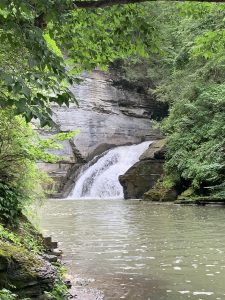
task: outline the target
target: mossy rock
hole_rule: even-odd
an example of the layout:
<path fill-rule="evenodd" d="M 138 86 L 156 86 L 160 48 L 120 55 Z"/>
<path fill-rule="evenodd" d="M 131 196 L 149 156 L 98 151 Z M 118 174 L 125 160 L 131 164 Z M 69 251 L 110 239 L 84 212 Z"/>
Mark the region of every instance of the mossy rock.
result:
<path fill-rule="evenodd" d="M 0 289 L 6 288 L 12 290 L 21 297 L 25 297 L 36 298 L 40 297 L 45 291 L 50 291 L 53 287 L 57 273 L 55 267 L 54 267 L 40 256 L 32 254 L 32 253 L 22 247 L 17 246 L 6 242 L 0 241 Z"/>
<path fill-rule="evenodd" d="M 154 187 L 144 194 L 144 200 L 153 201 L 158 201 L 162 202 L 171 201 L 175 201 L 177 198 L 177 192 L 175 189 L 171 189 L 164 187 L 162 182 L 158 181 L 155 185 Z"/>
<path fill-rule="evenodd" d="M 191 187 L 190 187 L 187 189 L 178 196 L 178 199 L 189 198 L 197 197 L 196 196 L 194 189 Z"/>

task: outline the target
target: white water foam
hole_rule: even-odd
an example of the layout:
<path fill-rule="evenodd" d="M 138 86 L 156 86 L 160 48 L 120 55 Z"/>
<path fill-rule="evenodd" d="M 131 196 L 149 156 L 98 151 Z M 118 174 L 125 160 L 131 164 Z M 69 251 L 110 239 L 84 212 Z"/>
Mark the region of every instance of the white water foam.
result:
<path fill-rule="evenodd" d="M 148 141 L 136 145 L 126 146 L 122 146 L 114 148 L 106 152 L 97 161 L 97 162 L 93 164 L 90 162 L 90 167 L 89 167 L 81 173 L 76 182 L 74 188 L 68 199 L 79 199 L 83 198 L 90 199 L 121 199 L 124 197 L 123 193 L 123 189 L 119 182 L 118 177 L 123 174 L 133 165 L 138 161 L 140 156 L 149 146 L 152 143 Z"/>

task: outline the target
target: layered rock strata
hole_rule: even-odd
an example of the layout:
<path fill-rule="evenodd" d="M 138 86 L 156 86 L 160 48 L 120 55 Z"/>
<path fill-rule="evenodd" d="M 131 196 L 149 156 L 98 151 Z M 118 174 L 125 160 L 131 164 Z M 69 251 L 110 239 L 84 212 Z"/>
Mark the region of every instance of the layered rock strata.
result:
<path fill-rule="evenodd" d="M 54 165 L 46 164 L 40 164 L 41 168 L 47 170 L 54 180 L 54 189 L 62 192 L 66 183 L 68 187 L 68 180 L 72 183 L 74 170 L 81 164 L 88 161 L 106 150 L 119 145 L 134 144 L 149 140 L 156 140 L 161 138 L 160 130 L 152 128 L 152 122 L 151 118 L 157 110 L 157 116 L 161 111 L 162 115 L 166 110 L 162 105 L 161 109 L 153 97 L 147 95 L 142 91 L 133 90 L 119 87 L 114 85 L 112 80 L 108 74 L 99 71 L 95 71 L 90 74 L 84 74 L 82 84 L 70 88 L 79 102 L 79 107 L 72 103 L 69 108 L 65 106 L 60 107 L 58 106 L 53 106 L 54 118 L 59 127 L 59 131 L 66 132 L 71 131 L 76 129 L 80 129 L 80 134 L 70 141 L 64 142 L 64 150 L 57 153 L 62 157 L 62 161 Z M 51 131 L 46 131 L 41 133 L 46 136 L 52 133 Z"/>
<path fill-rule="evenodd" d="M 20 298 L 28 297 L 32 299 L 44 299 L 44 291 L 49 291 L 53 288 L 56 277 L 57 272 L 55 267 L 49 262 L 45 259 L 39 255 L 35 255 L 29 252 L 25 249 L 21 247 L 13 245 L 9 243 L 0 241 L 0 246 L 0 289 L 6 288 L 11 289 L 13 288 Z"/>

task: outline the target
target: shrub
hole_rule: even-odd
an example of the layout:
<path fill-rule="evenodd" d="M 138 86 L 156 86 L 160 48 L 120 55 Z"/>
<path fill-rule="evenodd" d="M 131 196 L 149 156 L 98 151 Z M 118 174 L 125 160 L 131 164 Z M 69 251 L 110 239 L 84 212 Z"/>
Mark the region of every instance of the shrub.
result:
<path fill-rule="evenodd" d="M 21 213 L 23 209 L 34 201 L 34 200 L 43 198 L 44 194 L 42 188 L 42 182 L 47 180 L 47 175 L 38 169 L 36 163 L 38 160 L 50 162 L 56 162 L 58 158 L 57 156 L 45 150 L 48 149 L 58 149 L 62 146 L 57 142 L 73 137 L 78 131 L 67 133 L 60 133 L 53 136 L 49 139 L 42 139 L 35 130 L 32 129 L 31 125 L 27 124 L 23 118 L 19 116 L 15 117 L 11 110 L 1 110 L 0 113 L 0 219 L 5 222 L 15 222 L 15 221 Z"/>

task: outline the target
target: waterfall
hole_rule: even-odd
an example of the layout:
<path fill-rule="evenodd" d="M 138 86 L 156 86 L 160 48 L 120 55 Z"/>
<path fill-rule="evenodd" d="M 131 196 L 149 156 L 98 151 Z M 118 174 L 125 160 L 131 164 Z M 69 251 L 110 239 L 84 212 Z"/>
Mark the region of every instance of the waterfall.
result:
<path fill-rule="evenodd" d="M 105 199 L 116 199 L 114 198 L 123 199 L 123 189 L 119 182 L 118 177 L 123 174 L 133 165 L 138 161 L 140 156 L 149 146 L 151 142 L 147 141 L 136 145 L 126 146 L 120 146 L 112 149 L 103 153 L 97 161 L 95 157 L 93 160 L 94 162 L 91 161 L 86 168 L 82 169 L 75 184 L 75 186 L 72 192 L 68 198 L 73 199 L 89 198 L 94 199 L 104 198 Z"/>

